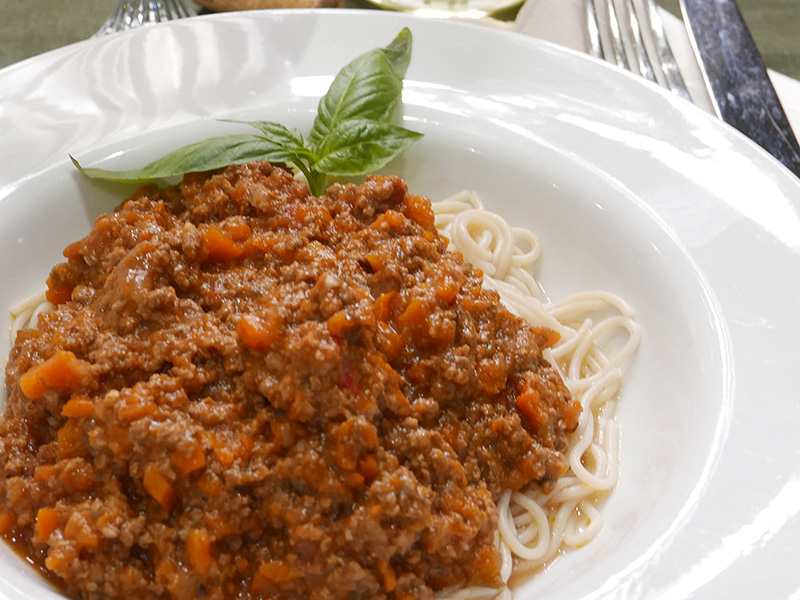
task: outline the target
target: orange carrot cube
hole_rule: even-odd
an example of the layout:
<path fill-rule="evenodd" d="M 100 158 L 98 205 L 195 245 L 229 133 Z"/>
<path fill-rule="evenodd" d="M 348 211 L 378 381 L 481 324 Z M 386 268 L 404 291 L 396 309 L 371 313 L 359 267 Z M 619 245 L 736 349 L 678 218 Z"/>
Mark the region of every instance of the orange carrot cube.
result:
<path fill-rule="evenodd" d="M 268 351 L 272 344 L 280 338 L 282 331 L 282 325 L 280 316 L 271 312 L 263 317 L 250 314 L 242 317 L 237 325 L 237 333 L 245 347 L 251 350 L 264 352 Z"/>
<path fill-rule="evenodd" d="M 59 515 L 55 508 L 48 507 L 38 509 L 34 531 L 35 537 L 38 542 L 46 543 L 52 534 L 59 526 Z"/>
<path fill-rule="evenodd" d="M 242 255 L 244 251 L 242 247 L 231 238 L 214 225 L 209 225 L 202 234 L 201 243 L 205 260 L 213 261 L 230 260 L 236 259 Z"/>
<path fill-rule="evenodd" d="M 207 530 L 203 529 L 193 529 L 188 532 L 186 542 L 186 548 L 190 566 L 196 572 L 202 574 L 206 573 L 214 562 L 211 550 L 212 541 L 211 536 Z"/>
<path fill-rule="evenodd" d="M 143 480 L 143 483 L 146 490 L 167 512 L 171 511 L 176 499 L 176 492 L 172 484 L 161 472 L 157 465 L 152 464 L 147 467 Z"/>

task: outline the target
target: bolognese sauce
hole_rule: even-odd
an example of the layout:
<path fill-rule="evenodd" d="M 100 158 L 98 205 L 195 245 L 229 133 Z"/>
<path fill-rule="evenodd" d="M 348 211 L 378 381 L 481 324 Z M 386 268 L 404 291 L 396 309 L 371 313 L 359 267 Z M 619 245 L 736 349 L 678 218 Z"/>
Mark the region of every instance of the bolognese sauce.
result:
<path fill-rule="evenodd" d="M 498 583 L 499 561 L 496 549 L 497 500 L 504 490 L 553 483 L 566 469 L 564 453 L 580 409 L 541 350 L 555 342 L 553 331 L 534 328 L 504 309 L 495 293 L 482 288 L 482 273 L 467 266 L 436 231 L 430 203 L 393 176 L 369 176 L 363 185 L 335 184 L 318 198 L 286 171 L 264 162 L 186 176 L 177 187 L 144 186 L 113 212 L 99 216 L 90 235 L 64 249 L 66 261 L 51 270 L 47 296 L 58 308 L 40 316 L 38 328 L 19 332 L 6 368 L 7 403 L 0 427 L 0 531 L 79 599 L 269 598 L 274 599 L 428 599 L 447 585 Z"/>

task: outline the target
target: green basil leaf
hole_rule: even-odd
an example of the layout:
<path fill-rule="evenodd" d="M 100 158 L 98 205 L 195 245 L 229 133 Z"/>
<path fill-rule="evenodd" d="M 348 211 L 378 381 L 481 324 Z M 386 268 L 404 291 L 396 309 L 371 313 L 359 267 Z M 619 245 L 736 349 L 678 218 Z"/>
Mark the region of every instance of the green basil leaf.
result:
<path fill-rule="evenodd" d="M 262 132 L 264 137 L 277 147 L 283 148 L 288 153 L 313 159 L 313 155 L 306 146 L 302 135 L 297 129 L 288 127 L 276 122 L 270 121 L 244 121 L 224 119 L 223 122 L 227 122 L 245 124 L 255 128 Z"/>
<path fill-rule="evenodd" d="M 307 140 L 298 130 L 270 121 L 228 121 L 251 125 L 263 135 L 233 135 L 209 139 L 177 150 L 141 168 L 122 171 L 112 171 L 95 168 L 84 168 L 71 156 L 73 163 L 86 177 L 111 181 L 135 183 L 179 177 L 186 173 L 212 170 L 256 160 L 292 163 L 304 173 L 314 195 L 324 193 L 327 176 L 358 176 L 382 167 L 416 140 L 421 135 L 386 123 L 401 96 L 404 75 L 410 62 L 412 38 L 410 31 L 405 27 L 388 46 L 368 52 L 358 57 L 340 71 L 328 92 L 320 101 L 317 115 Z"/>
<path fill-rule="evenodd" d="M 267 160 L 277 162 L 285 162 L 293 159 L 293 155 L 283 148 L 272 143 L 264 137 L 252 135 L 230 135 L 206 140 L 186 146 L 150 163 L 144 167 L 130 170 L 113 171 L 95 168 L 83 168 L 74 157 L 70 157 L 80 172 L 89 178 L 128 183 L 136 183 L 181 176 L 186 173 L 213 170 L 235 164 L 240 164 L 256 160 Z"/>
<path fill-rule="evenodd" d="M 381 168 L 423 135 L 391 124 L 365 119 L 350 119 L 339 124 L 328 137 L 319 161 L 313 165 L 314 169 L 335 176 L 357 176 L 366 174 Z"/>
<path fill-rule="evenodd" d="M 398 77 L 403 79 L 405 75 L 411 59 L 412 37 L 410 30 L 406 27 L 395 38 L 383 51 L 384 54 Z"/>
<path fill-rule="evenodd" d="M 372 50 L 354 59 L 339 72 L 325 96 L 320 101 L 317 115 L 308 138 L 308 143 L 311 148 L 317 151 L 331 133 L 341 122 L 354 118 L 369 119 L 379 121 L 387 121 L 401 96 L 404 75 L 410 60 L 412 38 L 409 30 L 405 27 L 386 48 Z"/>

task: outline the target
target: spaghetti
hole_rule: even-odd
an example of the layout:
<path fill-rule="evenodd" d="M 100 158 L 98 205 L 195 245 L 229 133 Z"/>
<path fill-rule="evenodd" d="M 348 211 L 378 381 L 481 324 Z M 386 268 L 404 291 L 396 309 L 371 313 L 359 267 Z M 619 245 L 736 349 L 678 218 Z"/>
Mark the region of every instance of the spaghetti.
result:
<path fill-rule="evenodd" d="M 639 344 L 641 335 L 632 310 L 619 296 L 605 292 L 584 292 L 554 303 L 547 302 L 543 290 L 533 274 L 533 268 L 541 253 L 541 243 L 531 231 L 511 226 L 499 216 L 486 210 L 478 196 L 470 192 L 462 192 L 433 205 L 437 229 L 451 241 L 451 249 L 461 253 L 465 261 L 484 271 L 484 286 L 497 290 L 508 309 L 536 326 L 545 326 L 559 333 L 560 342 L 544 354 L 556 366 L 570 391 L 581 404 L 582 412 L 568 454 L 569 469 L 546 494 L 536 484 L 519 492 L 506 491 L 499 500 L 498 547 L 503 559 L 502 578 L 507 583 L 515 576 L 537 570 L 550 561 L 562 550 L 581 547 L 595 537 L 602 527 L 602 514 L 596 505 L 617 484 L 619 469 L 619 428 L 615 416 L 622 379 L 622 366 L 631 358 Z M 510 596 L 508 589 L 472 587 L 443 593 L 442 598 L 461 600 Z"/>

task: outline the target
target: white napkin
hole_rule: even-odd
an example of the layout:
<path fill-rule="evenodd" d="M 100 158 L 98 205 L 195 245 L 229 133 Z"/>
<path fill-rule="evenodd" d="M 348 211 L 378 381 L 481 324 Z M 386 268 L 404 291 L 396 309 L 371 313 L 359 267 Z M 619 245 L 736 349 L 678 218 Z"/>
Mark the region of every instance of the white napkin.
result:
<path fill-rule="evenodd" d="M 514 30 L 577 50 L 585 52 L 589 51 L 589 42 L 586 24 L 585 0 L 527 0 L 520 10 L 514 25 Z M 709 112 L 713 112 L 712 104 L 704 85 L 701 72 L 693 53 L 686 30 L 681 20 L 665 10 L 660 10 L 667 37 L 691 96 L 696 104 Z M 770 77 L 795 131 L 800 131 L 800 81 L 770 70 Z"/>

